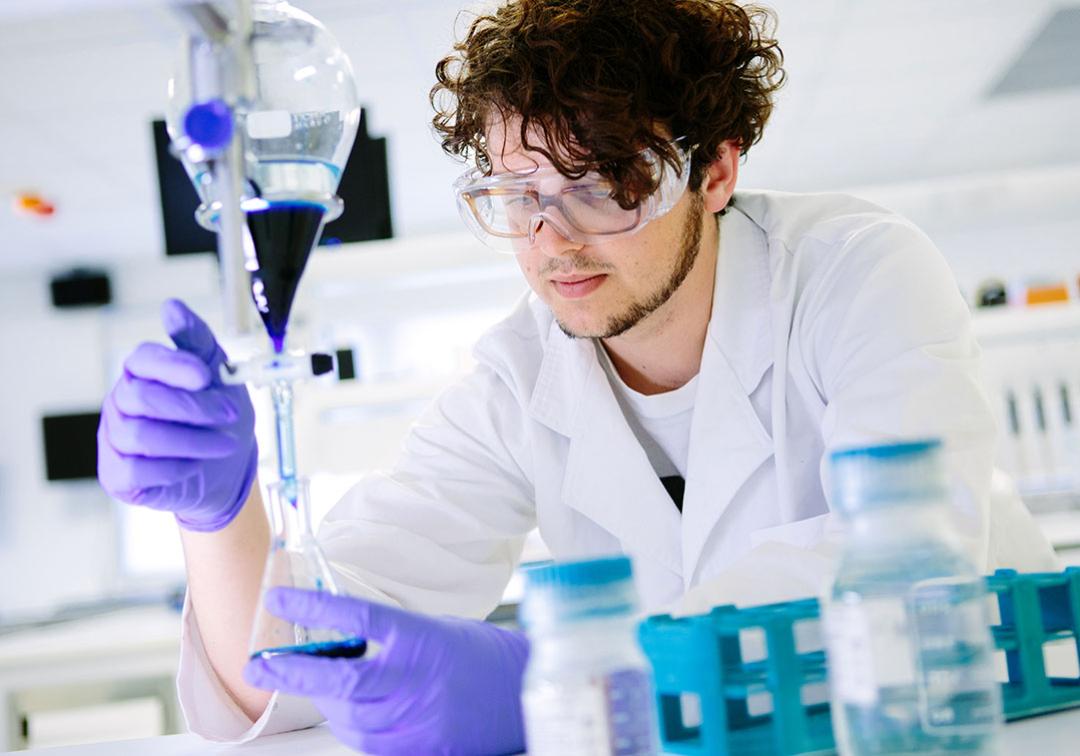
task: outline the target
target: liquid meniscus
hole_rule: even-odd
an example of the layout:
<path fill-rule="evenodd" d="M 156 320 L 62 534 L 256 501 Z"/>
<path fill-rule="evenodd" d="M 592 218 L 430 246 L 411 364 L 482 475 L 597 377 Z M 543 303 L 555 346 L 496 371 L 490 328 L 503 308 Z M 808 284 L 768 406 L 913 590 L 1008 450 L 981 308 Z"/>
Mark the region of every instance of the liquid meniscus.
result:
<path fill-rule="evenodd" d="M 258 651 L 252 654 L 251 658 L 261 658 L 266 659 L 291 654 L 300 654 L 330 658 L 361 658 L 367 651 L 367 640 L 357 638 L 337 641 L 328 641 L 275 647 Z"/>

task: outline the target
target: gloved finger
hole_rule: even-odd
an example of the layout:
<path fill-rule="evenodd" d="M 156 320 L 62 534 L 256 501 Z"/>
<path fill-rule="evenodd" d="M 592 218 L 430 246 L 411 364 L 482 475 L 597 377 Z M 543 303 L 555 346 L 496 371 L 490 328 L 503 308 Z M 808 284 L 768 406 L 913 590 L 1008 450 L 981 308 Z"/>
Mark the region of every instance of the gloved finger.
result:
<path fill-rule="evenodd" d="M 114 450 L 123 455 L 157 458 L 200 459 L 215 459 L 227 457 L 237 452 L 239 444 L 235 438 L 221 431 L 176 423 L 125 416 L 110 402 L 106 402 L 102 409 L 102 423 L 103 437 Z"/>
<path fill-rule="evenodd" d="M 190 425 L 213 427 L 234 422 L 238 416 L 237 408 L 223 389 L 210 389 L 194 392 L 169 386 L 159 382 L 141 379 L 125 373 L 118 381 L 111 395 L 111 399 L 120 413 L 128 417 L 137 417 L 183 423 Z"/>
<path fill-rule="evenodd" d="M 188 507 L 193 497 L 188 491 L 189 485 L 197 485 L 200 479 L 196 476 L 192 476 L 187 479 L 163 485 L 143 488 L 133 493 L 130 499 L 129 503 L 149 508 L 154 510 L 172 512 L 180 516 L 181 510 Z M 194 498 L 202 498 L 200 494 Z"/>
<path fill-rule="evenodd" d="M 107 440 L 99 437 L 98 448 L 98 478 L 104 490 L 115 498 L 132 503 L 147 504 L 145 490 L 181 483 L 197 473 L 200 461 L 177 459 L 156 459 L 144 457 L 122 455 L 115 451 Z"/>
<path fill-rule="evenodd" d="M 224 357 L 209 326 L 183 302 L 177 299 L 168 299 L 163 304 L 161 310 L 162 323 L 167 333 L 180 350 L 193 354 L 215 369 Z"/>
<path fill-rule="evenodd" d="M 419 615 L 387 605 L 363 599 L 320 592 L 288 588 L 275 588 L 267 593 L 265 603 L 267 609 L 273 614 L 306 627 L 331 628 L 353 636 L 389 643 L 398 628 L 415 626 L 423 618 Z"/>
<path fill-rule="evenodd" d="M 190 391 L 199 391 L 209 386 L 213 380 L 210 366 L 199 357 L 191 353 L 170 348 L 162 344 L 151 342 L 143 342 L 127 358 L 124 363 L 124 370 L 133 376 Z"/>
<path fill-rule="evenodd" d="M 301 654 L 287 654 L 266 659 L 254 658 L 244 668 L 244 680 L 254 686 L 269 690 L 277 690 L 293 695 L 323 698 L 334 698 L 358 702 L 368 698 L 384 696 L 388 691 L 384 690 L 386 677 L 380 673 L 381 663 L 377 659 L 366 660 L 334 659 Z"/>

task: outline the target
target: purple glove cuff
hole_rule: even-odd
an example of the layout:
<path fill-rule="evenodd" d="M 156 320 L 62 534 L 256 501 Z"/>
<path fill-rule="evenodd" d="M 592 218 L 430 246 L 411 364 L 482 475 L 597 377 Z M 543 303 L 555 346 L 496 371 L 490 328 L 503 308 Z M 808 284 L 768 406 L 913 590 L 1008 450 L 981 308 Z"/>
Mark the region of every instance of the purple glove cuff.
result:
<path fill-rule="evenodd" d="M 253 443 L 246 470 L 242 479 L 239 491 L 231 505 L 224 511 L 217 512 L 214 518 L 208 521 L 200 520 L 193 520 L 177 514 L 176 519 L 179 525 L 186 530 L 194 532 L 215 532 L 223 529 L 231 523 L 242 509 L 248 497 L 253 482 L 256 476 L 258 463 L 258 449 L 257 444 Z"/>

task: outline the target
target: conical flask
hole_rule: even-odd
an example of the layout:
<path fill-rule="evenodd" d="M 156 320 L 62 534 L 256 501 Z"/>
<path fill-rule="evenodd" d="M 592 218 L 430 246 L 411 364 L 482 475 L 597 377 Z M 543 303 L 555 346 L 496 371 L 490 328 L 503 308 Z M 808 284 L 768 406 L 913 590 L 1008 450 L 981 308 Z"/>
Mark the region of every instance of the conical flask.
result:
<path fill-rule="evenodd" d="M 286 486 L 279 482 L 268 486 L 268 502 L 273 532 L 249 647 L 250 657 L 299 653 L 330 657 L 354 657 L 363 655 L 367 645 L 363 639 L 348 637 L 332 629 L 303 627 L 273 615 L 265 607 L 265 593 L 273 587 L 292 587 L 338 594 L 338 590 L 327 561 L 315 538 L 311 525 L 309 501 L 309 486 L 306 478 L 295 480 L 295 504 L 286 493 Z"/>

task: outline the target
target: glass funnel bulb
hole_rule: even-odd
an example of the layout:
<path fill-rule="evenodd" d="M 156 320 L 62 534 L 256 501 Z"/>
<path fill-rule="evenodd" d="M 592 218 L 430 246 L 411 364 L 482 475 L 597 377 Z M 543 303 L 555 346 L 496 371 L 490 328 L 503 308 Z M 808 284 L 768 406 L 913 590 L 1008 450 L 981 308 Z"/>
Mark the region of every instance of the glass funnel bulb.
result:
<path fill-rule="evenodd" d="M 252 34 L 249 45 L 253 79 L 246 87 L 224 48 L 205 40 L 187 39 L 174 77 L 169 81 L 168 132 L 202 203 L 195 216 L 208 230 L 216 230 L 223 203 L 213 180 L 214 151 L 199 144 L 191 130 L 193 108 L 203 114 L 215 112 L 209 106 L 220 97 L 231 110 L 234 137 L 239 141 L 243 157 L 241 208 L 246 215 L 245 265 L 252 279 L 252 295 L 277 353 L 282 351 L 287 323 L 298 282 L 325 223 L 337 218 L 344 208 L 336 192 L 360 122 L 360 109 L 351 64 L 332 35 L 318 21 L 284 1 L 254 0 L 252 7 Z M 206 60 L 225 61 L 216 78 L 248 96 L 216 91 L 205 75 Z"/>
<path fill-rule="evenodd" d="M 295 493 L 286 492 L 281 482 L 268 487 L 269 508 L 273 532 L 249 647 L 249 655 L 266 657 L 290 653 L 301 653 L 331 657 L 354 657 L 363 655 L 366 649 L 365 640 L 348 637 L 332 629 L 303 627 L 275 616 L 265 609 L 265 593 L 273 587 L 292 587 L 338 594 L 338 589 L 328 563 L 312 531 L 310 516 L 308 480 L 300 479 L 295 482 Z"/>

